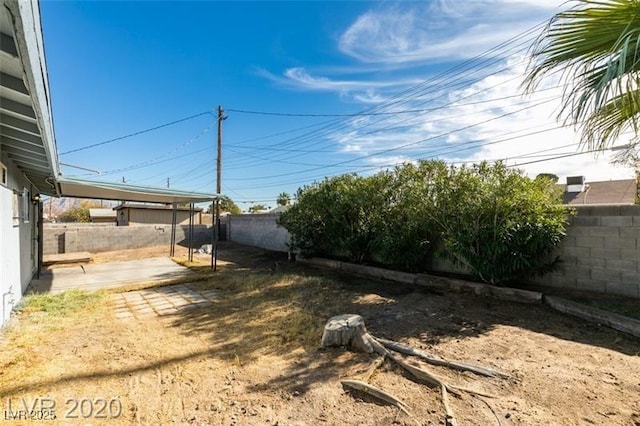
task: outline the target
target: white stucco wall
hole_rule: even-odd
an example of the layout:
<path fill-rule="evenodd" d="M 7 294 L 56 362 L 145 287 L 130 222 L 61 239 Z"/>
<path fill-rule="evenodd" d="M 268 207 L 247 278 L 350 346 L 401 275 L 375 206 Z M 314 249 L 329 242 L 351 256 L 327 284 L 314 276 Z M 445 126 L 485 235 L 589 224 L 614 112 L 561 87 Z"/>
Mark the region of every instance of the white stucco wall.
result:
<path fill-rule="evenodd" d="M 33 189 L 30 184 L 22 174 L 13 164 L 10 160 L 0 154 L 0 160 L 8 169 L 8 181 L 6 186 L 0 185 L 0 327 L 8 321 L 11 310 L 21 298 L 37 269 L 37 264 L 35 260 L 37 256 L 37 246 L 32 244 L 36 236 L 37 208 L 29 202 L 30 220 L 27 224 L 20 218 L 18 224 L 14 224 L 14 190 L 20 194 L 25 187 L 33 194 Z M 22 212 L 22 197 L 18 195 L 18 211 Z"/>

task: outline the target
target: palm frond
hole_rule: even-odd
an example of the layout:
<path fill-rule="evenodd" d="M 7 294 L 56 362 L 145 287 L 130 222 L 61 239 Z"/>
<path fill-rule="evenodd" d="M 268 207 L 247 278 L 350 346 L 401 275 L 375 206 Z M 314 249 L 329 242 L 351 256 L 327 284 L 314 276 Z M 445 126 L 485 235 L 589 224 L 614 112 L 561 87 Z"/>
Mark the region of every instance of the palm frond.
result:
<path fill-rule="evenodd" d="M 638 107 L 631 104 L 638 101 L 638 77 L 640 73 L 640 0 L 579 0 L 573 8 L 557 14 L 549 23 L 542 34 L 533 45 L 531 52 L 531 60 L 524 85 L 526 92 L 533 92 L 544 79 L 557 74 L 565 86 L 559 118 L 567 124 L 573 124 L 582 129 L 586 146 L 604 148 L 610 145 L 621 132 L 628 129 L 638 130 Z M 613 127 L 609 130 L 605 129 L 606 124 Z M 618 112 L 615 108 L 624 108 Z"/>

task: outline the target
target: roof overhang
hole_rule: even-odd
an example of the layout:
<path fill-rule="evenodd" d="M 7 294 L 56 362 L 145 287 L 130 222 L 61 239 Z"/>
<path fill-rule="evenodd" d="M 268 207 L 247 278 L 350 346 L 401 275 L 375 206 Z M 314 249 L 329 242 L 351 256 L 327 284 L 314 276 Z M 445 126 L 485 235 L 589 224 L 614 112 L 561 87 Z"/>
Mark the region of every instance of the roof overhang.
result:
<path fill-rule="evenodd" d="M 217 198 L 216 194 L 201 193 L 168 189 L 164 189 L 133 185 L 121 183 L 101 182 L 82 179 L 59 176 L 56 180 L 59 193 L 63 196 L 69 197 L 112 200 L 120 200 L 168 204 L 175 203 L 193 202 L 193 203 L 213 201 Z"/>
<path fill-rule="evenodd" d="M 41 27 L 39 6 L 37 0 L 18 1 L 14 0 L 0 0 L 0 152 L 4 158 L 13 162 L 40 192 L 49 195 L 59 195 L 53 181 L 60 172 L 54 135 L 47 73 Z"/>

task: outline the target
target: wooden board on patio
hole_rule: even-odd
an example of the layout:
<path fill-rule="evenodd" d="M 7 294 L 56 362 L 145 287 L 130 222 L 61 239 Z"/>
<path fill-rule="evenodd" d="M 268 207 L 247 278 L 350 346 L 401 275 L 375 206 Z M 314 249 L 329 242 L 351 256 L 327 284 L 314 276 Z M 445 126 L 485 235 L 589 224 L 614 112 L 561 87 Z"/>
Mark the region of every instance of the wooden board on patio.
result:
<path fill-rule="evenodd" d="M 87 262 L 91 261 L 91 254 L 88 252 L 74 252 L 72 253 L 51 254 L 43 256 L 43 265 L 65 264 L 72 263 L 76 263 Z"/>

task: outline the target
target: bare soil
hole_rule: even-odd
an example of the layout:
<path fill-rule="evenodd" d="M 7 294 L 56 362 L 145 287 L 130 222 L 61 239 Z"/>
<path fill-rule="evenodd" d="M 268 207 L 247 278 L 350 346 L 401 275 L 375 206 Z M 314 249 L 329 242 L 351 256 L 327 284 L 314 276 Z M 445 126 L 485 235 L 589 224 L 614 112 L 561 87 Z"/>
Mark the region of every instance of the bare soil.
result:
<path fill-rule="evenodd" d="M 470 396 L 449 398 L 460 425 L 640 425 L 640 340 L 554 312 L 543 306 L 523 305 L 461 295 L 437 295 L 412 286 L 358 278 L 286 262 L 286 256 L 224 243 L 220 249 L 221 267 L 213 278 L 195 284 L 203 288 L 219 290 L 218 303 L 163 319 L 117 320 L 109 300 L 63 317 L 51 317 L 42 311 L 18 314 L 12 325 L 0 333 L 0 408 L 6 410 L 6 403 L 45 397 L 55 400 L 58 419 L 49 424 L 90 423 L 130 424 L 293 425 L 329 425 L 444 424 L 444 415 L 438 391 L 416 382 L 388 362 L 378 369 L 370 383 L 405 401 L 413 418 L 364 394 L 344 392 L 338 380 L 363 374 L 376 357 L 339 349 L 318 349 L 324 323 L 330 316 L 346 313 L 362 314 L 371 334 L 403 342 L 442 357 L 484 365 L 508 373 L 512 380 L 491 379 L 431 366 L 426 367 L 452 383 L 496 395 L 488 400 L 498 417 L 482 401 Z M 69 419 L 64 416 L 80 398 L 119 400 L 123 413 L 116 418 L 98 419 L 95 410 L 89 418 Z M 93 261 L 100 262 L 168 254 L 167 247 L 98 255 Z M 196 255 L 192 268 L 208 269 L 209 256 Z M 179 248 L 178 257 L 186 255 L 186 249 Z"/>

